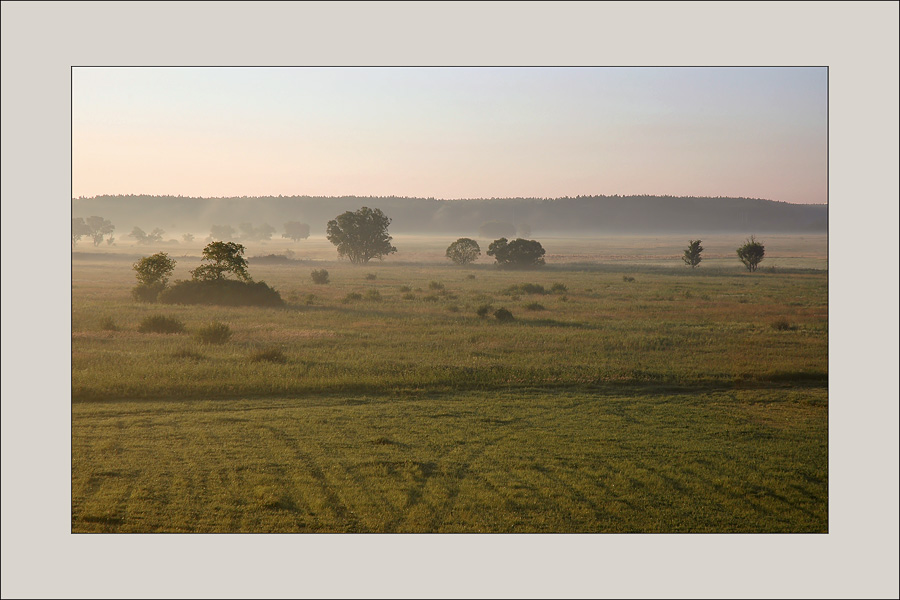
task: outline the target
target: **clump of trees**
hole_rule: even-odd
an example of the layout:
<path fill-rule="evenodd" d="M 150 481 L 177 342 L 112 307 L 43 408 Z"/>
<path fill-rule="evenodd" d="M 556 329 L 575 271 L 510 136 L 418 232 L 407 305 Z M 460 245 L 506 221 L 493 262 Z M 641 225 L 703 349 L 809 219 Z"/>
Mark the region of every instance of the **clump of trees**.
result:
<path fill-rule="evenodd" d="M 148 234 L 136 225 L 128 236 L 135 239 L 138 244 L 143 245 L 148 245 L 162 242 L 165 231 L 159 228 L 155 228 Z"/>
<path fill-rule="evenodd" d="M 386 232 L 391 220 L 379 209 L 371 209 L 367 207 L 363 207 L 356 211 L 347 211 L 327 223 L 326 237 L 337 247 L 339 256 L 346 257 L 354 264 L 365 264 L 374 258 L 383 259 L 383 257 L 397 251 L 391 243 L 392 237 Z"/>
<path fill-rule="evenodd" d="M 277 230 L 266 222 L 259 226 L 254 226 L 252 223 L 246 222 L 239 224 L 239 229 L 241 233 L 240 239 L 247 241 L 259 241 L 270 240 L 272 236 Z"/>
<path fill-rule="evenodd" d="M 236 236 L 236 231 L 229 225 L 213 225 L 210 230 L 210 234 L 207 239 L 208 242 L 233 240 Z"/>
<path fill-rule="evenodd" d="M 518 238 L 510 242 L 505 237 L 496 240 L 490 244 L 487 255 L 493 256 L 499 266 L 507 268 L 525 268 L 541 266 L 545 264 L 544 258 L 545 250 L 538 241 Z"/>
<path fill-rule="evenodd" d="M 686 264 L 692 268 L 696 268 L 702 260 L 701 254 L 704 249 L 701 245 L 701 240 L 690 240 L 689 245 L 685 250 L 682 259 Z"/>
<path fill-rule="evenodd" d="M 284 223 L 284 232 L 281 237 L 294 241 L 298 241 L 309 238 L 310 233 L 310 228 L 308 224 L 297 221 L 291 221 Z"/>
<path fill-rule="evenodd" d="M 189 304 L 283 306 L 284 303 L 279 293 L 262 281 L 254 282 L 247 269 L 248 264 L 244 256 L 245 249 L 243 245 L 233 242 L 218 242 L 210 242 L 203 250 L 202 265 L 190 271 L 193 279 L 176 281 L 172 286 L 166 288 L 164 278 L 156 278 L 157 284 L 162 281 L 162 287 L 154 298 L 160 302 L 171 304 Z M 151 279 L 154 274 L 163 273 L 166 277 L 171 273 L 171 269 L 166 270 L 166 264 L 159 256 L 167 258 L 163 252 L 136 263 L 142 267 L 140 273 L 146 273 Z M 174 260 L 170 266 L 174 267 Z"/>
<path fill-rule="evenodd" d="M 144 302 L 155 302 L 168 283 L 168 278 L 173 272 L 177 262 L 172 259 L 163 251 L 150 256 L 142 258 L 132 265 L 139 283 L 132 291 L 132 295 L 136 300 Z"/>
<path fill-rule="evenodd" d="M 450 259 L 455 263 L 461 265 L 466 265 L 473 262 L 478 259 L 481 254 L 480 246 L 476 241 L 469 238 L 460 238 L 448 246 L 446 253 L 446 257 Z"/>
<path fill-rule="evenodd" d="M 737 254 L 740 260 L 750 272 L 756 271 L 759 263 L 763 260 L 765 252 L 764 245 L 756 241 L 753 235 L 741 247 L 737 248 Z"/>
<path fill-rule="evenodd" d="M 86 236 L 91 238 L 94 246 L 98 246 L 106 239 L 107 244 L 112 244 L 114 241 L 112 234 L 116 227 L 108 220 L 98 216 L 91 216 L 86 219 L 82 217 L 72 218 L 72 246 L 74 247 L 81 238 Z"/>
<path fill-rule="evenodd" d="M 311 277 L 314 283 L 319 284 L 325 284 L 329 283 L 329 272 L 325 269 L 318 270 L 313 270 L 311 273 Z"/>

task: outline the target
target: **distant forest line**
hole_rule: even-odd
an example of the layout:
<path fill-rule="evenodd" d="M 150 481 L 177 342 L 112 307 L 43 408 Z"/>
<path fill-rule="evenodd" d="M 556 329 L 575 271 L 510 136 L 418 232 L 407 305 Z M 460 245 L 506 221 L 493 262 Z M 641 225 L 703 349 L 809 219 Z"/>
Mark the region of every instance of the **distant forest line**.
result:
<path fill-rule="evenodd" d="M 716 232 L 731 233 L 823 233 L 827 231 L 827 205 L 801 205 L 762 199 L 718 197 L 627 196 L 582 196 L 551 199 L 523 198 L 444 200 L 429 198 L 354 196 L 328 197 L 280 196 L 213 198 L 137 195 L 105 195 L 72 199 L 72 217 L 98 215 L 112 221 L 119 236 L 134 227 L 159 228 L 172 232 L 208 232 L 213 225 L 268 224 L 280 231 L 285 222 L 297 221 L 309 224 L 312 235 L 323 235 L 328 221 L 342 212 L 356 210 L 362 206 L 380 209 L 392 219 L 390 233 L 467 235 L 476 233 L 483 224 L 491 222 L 508 223 L 535 236 L 550 235 L 653 233 L 681 233 L 693 235 Z"/>

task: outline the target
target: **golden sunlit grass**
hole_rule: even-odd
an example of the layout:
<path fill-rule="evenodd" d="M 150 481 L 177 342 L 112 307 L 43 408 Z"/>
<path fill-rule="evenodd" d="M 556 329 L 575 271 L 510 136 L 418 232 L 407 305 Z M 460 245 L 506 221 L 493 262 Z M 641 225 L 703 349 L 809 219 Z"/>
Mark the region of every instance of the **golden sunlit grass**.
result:
<path fill-rule="evenodd" d="M 443 263 L 351 265 L 327 262 L 330 284 L 314 285 L 309 273 L 322 264 L 251 265 L 251 274 L 279 290 L 288 305 L 281 309 L 140 304 L 130 298 L 130 262 L 98 258 L 73 262 L 73 531 L 827 531 L 827 274 L 823 271 L 779 269 L 747 274 L 734 259 L 730 268 L 629 265 L 551 265 L 539 271 L 498 271 L 485 264 L 460 269 Z M 185 333 L 139 333 L 139 325 L 154 314 L 185 323 Z M 219 344 L 203 343 L 196 335 L 211 323 L 226 325 L 232 335 Z M 515 317 L 504 323 L 492 316 L 503 307 Z"/>

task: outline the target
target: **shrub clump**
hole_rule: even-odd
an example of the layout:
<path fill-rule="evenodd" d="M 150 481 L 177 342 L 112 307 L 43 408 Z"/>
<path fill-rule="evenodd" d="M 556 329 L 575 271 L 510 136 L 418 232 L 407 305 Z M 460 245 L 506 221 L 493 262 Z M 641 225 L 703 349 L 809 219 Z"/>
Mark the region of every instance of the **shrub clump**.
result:
<path fill-rule="evenodd" d="M 542 311 L 547 309 L 541 304 L 537 302 L 532 302 L 525 306 L 526 310 L 538 311 Z"/>
<path fill-rule="evenodd" d="M 429 289 L 434 290 L 444 290 L 445 288 L 444 284 L 441 283 L 436 281 L 431 281 L 429 284 Z"/>
<path fill-rule="evenodd" d="M 543 286 L 539 284 L 526 283 L 511 286 L 502 293 L 506 295 L 527 294 L 546 294 L 547 292 Z"/>
<path fill-rule="evenodd" d="M 170 287 L 162 291 L 158 298 L 159 302 L 169 304 L 203 304 L 210 305 L 284 307 L 284 302 L 279 293 L 262 281 L 242 281 L 226 279 L 210 279 L 208 280 L 195 280 L 177 281 Z"/>
<path fill-rule="evenodd" d="M 313 270 L 311 273 L 311 278 L 315 284 L 325 284 L 329 283 L 329 272 L 325 269 L 320 269 L 318 270 Z"/>
<path fill-rule="evenodd" d="M 377 289 L 369 289 L 365 295 L 365 299 L 371 301 L 381 301 L 382 297 L 380 293 Z"/>
<path fill-rule="evenodd" d="M 568 291 L 567 285 L 557 282 L 552 285 L 550 289 L 550 293 L 564 293 Z"/>
<path fill-rule="evenodd" d="M 342 299 L 342 303 L 346 304 L 352 301 L 357 301 L 362 299 L 362 295 L 356 292 L 350 292 Z"/>
<path fill-rule="evenodd" d="M 215 322 L 202 327 L 197 331 L 196 336 L 199 342 L 203 344 L 223 344 L 229 341 L 232 336 L 232 331 L 228 325 L 223 323 Z"/>
<path fill-rule="evenodd" d="M 630 276 L 624 275 L 623 276 L 623 281 L 626 282 L 634 282 L 635 280 L 635 278 Z"/>
<path fill-rule="evenodd" d="M 775 321 L 771 324 L 772 328 L 777 331 L 791 331 L 796 329 L 797 327 L 789 322 L 788 320 L 782 318 Z"/>
<path fill-rule="evenodd" d="M 492 308 L 491 304 L 482 304 L 476 309 L 476 313 L 478 317 L 485 318 L 491 312 Z"/>
<path fill-rule="evenodd" d="M 367 273 L 365 278 L 368 280 L 375 280 L 377 279 L 377 275 L 373 273 Z"/>
<path fill-rule="evenodd" d="M 107 316 L 108 317 L 103 318 L 101 322 L 101 329 L 107 331 L 118 331 L 119 327 L 112 318 Z"/>
<path fill-rule="evenodd" d="M 165 289 L 165 283 L 158 281 L 151 283 L 140 283 L 132 289 L 132 296 L 136 301 L 141 302 L 152 303 L 156 302 L 161 292 Z"/>
<path fill-rule="evenodd" d="M 509 322 L 515 320 L 511 312 L 505 308 L 499 308 L 494 312 L 494 316 L 498 321 L 503 322 Z"/>
<path fill-rule="evenodd" d="M 250 357 L 251 362 L 269 362 L 283 364 L 287 362 L 287 358 L 283 351 L 279 348 L 272 348 L 268 349 L 264 349 L 256 351 Z"/>
<path fill-rule="evenodd" d="M 162 315 L 153 315 L 146 317 L 139 325 L 137 330 L 141 333 L 154 333 L 171 334 L 184 332 L 185 328 L 184 323 L 176 319 Z"/>

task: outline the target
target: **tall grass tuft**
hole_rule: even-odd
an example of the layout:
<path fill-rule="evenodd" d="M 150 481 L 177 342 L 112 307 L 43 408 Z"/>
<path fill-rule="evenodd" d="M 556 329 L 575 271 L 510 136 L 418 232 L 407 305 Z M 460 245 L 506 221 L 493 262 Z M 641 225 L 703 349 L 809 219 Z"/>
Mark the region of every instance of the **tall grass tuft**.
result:
<path fill-rule="evenodd" d="M 196 336 L 197 340 L 203 344 L 223 344 L 229 341 L 232 336 L 232 331 L 228 325 L 223 323 L 215 322 L 202 327 L 197 331 Z"/>

